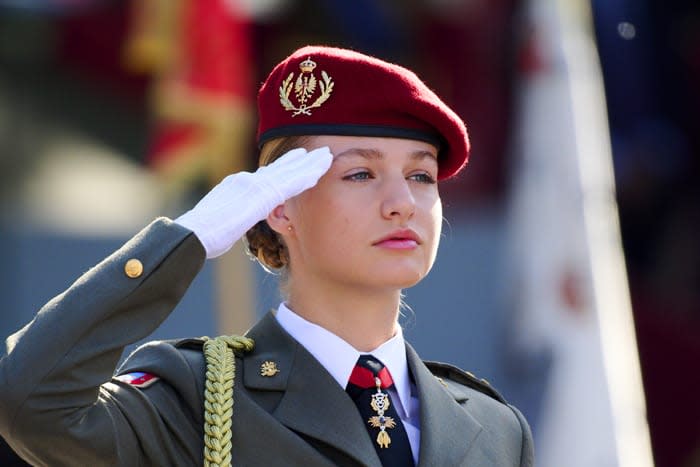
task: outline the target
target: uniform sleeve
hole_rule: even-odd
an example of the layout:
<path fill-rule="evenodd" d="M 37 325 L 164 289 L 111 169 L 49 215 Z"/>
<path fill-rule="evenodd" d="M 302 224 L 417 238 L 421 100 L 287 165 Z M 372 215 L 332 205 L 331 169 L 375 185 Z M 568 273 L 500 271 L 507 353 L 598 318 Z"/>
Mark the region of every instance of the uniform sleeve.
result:
<path fill-rule="evenodd" d="M 7 354 L 0 361 L 0 433 L 19 454 L 34 465 L 94 466 L 181 465 L 186 457 L 171 463 L 164 460 L 169 456 L 187 456 L 182 438 L 190 435 L 174 417 L 187 415 L 178 410 L 179 396 L 168 383 L 158 384 L 142 391 L 110 380 L 124 347 L 148 335 L 170 314 L 203 264 L 205 256 L 202 246 L 191 232 L 167 219 L 158 219 L 98 265 L 83 275 L 68 289 L 45 305 L 28 325 L 7 339 Z M 161 460 L 145 457 L 154 443 L 161 443 Z M 162 413 L 175 413 L 164 417 Z"/>
<path fill-rule="evenodd" d="M 520 467 L 534 467 L 534 443 L 530 427 L 525 418 L 519 410 L 512 406 L 508 406 L 513 410 L 520 425 L 522 434 L 521 454 L 520 461 Z"/>

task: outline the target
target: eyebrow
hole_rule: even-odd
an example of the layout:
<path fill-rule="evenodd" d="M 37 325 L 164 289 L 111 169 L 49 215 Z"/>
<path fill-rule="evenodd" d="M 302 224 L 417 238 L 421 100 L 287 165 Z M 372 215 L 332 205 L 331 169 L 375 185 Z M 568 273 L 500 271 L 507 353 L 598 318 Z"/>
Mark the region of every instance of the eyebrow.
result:
<path fill-rule="evenodd" d="M 357 155 L 367 159 L 384 159 L 384 153 L 376 149 L 366 148 L 350 148 L 336 155 L 335 159 L 346 156 L 350 156 Z M 437 163 L 437 156 L 429 151 L 423 150 L 417 150 L 410 153 L 410 157 L 415 160 L 421 160 L 426 158 L 435 160 Z"/>

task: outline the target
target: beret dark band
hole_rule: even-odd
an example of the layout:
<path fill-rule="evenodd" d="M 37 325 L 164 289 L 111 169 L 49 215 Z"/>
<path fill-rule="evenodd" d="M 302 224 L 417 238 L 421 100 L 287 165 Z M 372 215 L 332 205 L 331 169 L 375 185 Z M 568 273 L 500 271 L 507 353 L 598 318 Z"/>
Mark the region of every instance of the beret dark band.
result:
<path fill-rule="evenodd" d="M 435 145 L 438 149 L 438 179 L 446 179 L 458 173 L 467 163 L 469 152 L 468 134 L 463 121 L 432 91 L 412 72 L 402 67 L 350 50 L 319 46 L 308 46 L 298 50 L 275 67 L 261 87 L 258 96 L 259 119 L 257 141 L 260 146 L 270 139 L 286 136 L 317 135 L 364 136 L 392 137 L 419 140 Z"/>

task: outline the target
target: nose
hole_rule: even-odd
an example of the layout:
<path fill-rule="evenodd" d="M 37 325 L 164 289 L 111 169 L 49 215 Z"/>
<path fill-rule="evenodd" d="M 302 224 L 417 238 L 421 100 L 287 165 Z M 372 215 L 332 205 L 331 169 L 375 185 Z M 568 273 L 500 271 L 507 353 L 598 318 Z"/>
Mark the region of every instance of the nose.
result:
<path fill-rule="evenodd" d="M 401 176 L 390 180 L 386 180 L 384 184 L 382 196 L 381 211 L 382 216 L 387 219 L 395 219 L 402 223 L 410 219 L 414 215 L 416 206 L 415 199 L 408 181 Z"/>

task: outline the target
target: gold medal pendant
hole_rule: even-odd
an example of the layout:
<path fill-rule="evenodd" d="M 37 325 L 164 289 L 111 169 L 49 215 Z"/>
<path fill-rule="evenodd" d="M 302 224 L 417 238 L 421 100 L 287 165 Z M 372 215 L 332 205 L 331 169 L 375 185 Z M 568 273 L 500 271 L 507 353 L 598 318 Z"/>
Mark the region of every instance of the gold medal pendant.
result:
<path fill-rule="evenodd" d="M 381 448 L 387 448 L 391 442 L 391 441 L 390 437 L 386 431 L 382 430 L 383 431 L 380 431 L 377 437 L 377 442 Z"/>
<path fill-rule="evenodd" d="M 396 423 L 393 417 L 384 416 L 385 411 L 389 408 L 390 402 L 387 394 L 381 392 L 381 382 L 379 378 L 375 378 L 377 393 L 373 394 L 370 404 L 372 408 L 378 414 L 369 418 L 368 422 L 371 426 L 380 430 L 377 436 L 376 440 L 380 448 L 388 448 L 391 442 L 391 438 L 386 430 L 388 428 L 390 429 L 395 427 Z"/>

